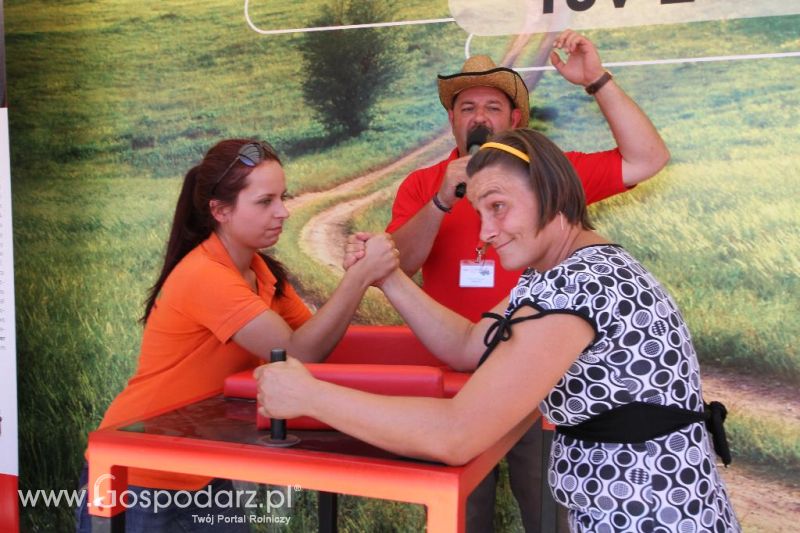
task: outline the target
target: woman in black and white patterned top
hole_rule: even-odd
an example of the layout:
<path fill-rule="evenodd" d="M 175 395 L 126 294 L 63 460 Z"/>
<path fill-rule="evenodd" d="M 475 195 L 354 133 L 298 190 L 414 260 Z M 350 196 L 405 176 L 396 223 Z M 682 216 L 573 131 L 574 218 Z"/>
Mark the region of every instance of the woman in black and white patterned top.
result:
<path fill-rule="evenodd" d="M 541 314 L 574 312 L 596 329 L 595 340 L 572 365 L 540 405 L 541 412 L 555 425 L 574 426 L 615 407 L 640 402 L 660 406 L 675 406 L 702 413 L 703 403 L 697 361 L 687 327 L 676 305 L 657 280 L 622 248 L 611 244 L 596 244 L 577 249 L 559 265 L 545 272 L 527 271 L 513 292 L 506 317 L 525 306 L 532 306 Z M 735 520 L 714 464 L 714 459 L 703 423 L 698 421 L 658 438 L 639 443 L 591 442 L 555 433 L 550 462 L 549 479 L 555 499 L 574 511 L 570 516 L 574 531 L 729 531 L 735 528 Z"/>
<path fill-rule="evenodd" d="M 729 462 L 721 424 L 725 408 L 716 403 L 711 410 L 704 405 L 696 355 L 685 323 L 675 303 L 658 281 L 619 245 L 611 244 L 593 231 L 588 219 L 580 183 L 562 152 L 544 136 L 528 129 L 498 134 L 469 161 L 468 199 L 482 216 L 481 240 L 495 248 L 505 269 L 528 267 L 509 297 L 475 325 L 432 301 L 398 269 L 381 283 L 381 289 L 428 348 L 454 369 L 478 369 L 454 399 L 393 398 L 362 393 L 315 381 L 296 360 L 263 367 L 258 371 L 264 415 L 279 417 L 312 415 L 347 433 L 397 453 L 458 464 L 479 454 L 538 407 L 557 428 L 547 477 L 556 500 L 568 507 L 572 531 L 701 532 L 732 532 L 741 531 L 718 473 L 706 425 L 713 430 L 716 451 Z M 365 246 L 366 233 L 350 238 L 345 265 L 357 261 Z"/>

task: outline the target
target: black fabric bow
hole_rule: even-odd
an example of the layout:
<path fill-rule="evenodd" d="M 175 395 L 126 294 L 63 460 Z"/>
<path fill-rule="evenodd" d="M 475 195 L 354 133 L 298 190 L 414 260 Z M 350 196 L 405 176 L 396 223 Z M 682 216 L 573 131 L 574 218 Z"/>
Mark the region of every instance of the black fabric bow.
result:
<path fill-rule="evenodd" d="M 486 312 L 481 315 L 484 318 L 491 318 L 495 320 L 486 331 L 484 338 L 484 343 L 487 348 L 482 355 L 477 366 L 480 367 L 500 342 L 506 341 L 510 339 L 512 334 L 511 326 L 523 321 L 541 318 L 544 315 L 540 314 L 528 315 L 515 318 L 510 318 L 490 312 Z M 524 304 L 517 309 L 523 306 L 531 307 L 537 309 L 532 305 L 528 304 Z"/>
<path fill-rule="evenodd" d="M 727 416 L 727 410 L 723 404 L 717 401 L 713 401 L 709 403 L 704 402 L 705 420 L 706 427 L 711 436 L 715 453 L 719 456 L 726 467 L 731 463 L 732 459 L 726 434 L 723 424 Z"/>

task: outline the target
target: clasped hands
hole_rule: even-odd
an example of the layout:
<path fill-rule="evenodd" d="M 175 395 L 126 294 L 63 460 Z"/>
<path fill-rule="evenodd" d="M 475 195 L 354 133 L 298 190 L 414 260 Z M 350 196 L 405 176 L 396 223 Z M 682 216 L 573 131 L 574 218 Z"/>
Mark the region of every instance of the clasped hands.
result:
<path fill-rule="evenodd" d="M 366 262 L 369 264 L 369 276 L 371 284 L 380 287 L 384 280 L 399 268 L 399 252 L 391 235 L 387 233 L 372 234 L 367 232 L 356 232 L 348 237 L 345 246 L 345 252 L 342 266 L 347 272 L 352 268 L 356 268 Z"/>

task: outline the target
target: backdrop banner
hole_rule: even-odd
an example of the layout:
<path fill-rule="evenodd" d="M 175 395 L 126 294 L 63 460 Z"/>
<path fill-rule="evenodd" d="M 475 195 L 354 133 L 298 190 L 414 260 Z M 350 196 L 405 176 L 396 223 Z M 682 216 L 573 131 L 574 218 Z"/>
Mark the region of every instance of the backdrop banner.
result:
<path fill-rule="evenodd" d="M 3 479 L 19 480 L 20 523 L 23 531 L 68 531 L 74 522 L 73 505 L 89 435 L 138 367 L 144 300 L 159 274 L 183 177 L 212 145 L 225 138 L 257 138 L 270 142 L 280 155 L 286 177 L 289 213 L 278 243 L 267 251 L 285 265 L 300 296 L 313 308 L 323 306 L 342 279 L 343 245 L 350 231 L 384 232 L 399 185 L 411 171 L 444 161 L 456 145 L 446 111 L 438 100 L 437 75 L 458 73 L 468 55 L 484 54 L 521 74 L 530 90 L 530 127 L 547 134 L 562 150 L 587 153 L 610 150 L 617 144 L 596 99 L 557 73 L 549 59 L 556 31 L 572 27 L 592 41 L 614 80 L 650 118 L 671 152 L 671 161 L 655 176 L 624 193 L 589 207 L 597 232 L 631 252 L 671 292 L 686 322 L 701 366 L 704 396 L 729 405 L 726 424 L 735 462 L 721 473 L 745 530 L 797 530 L 797 481 L 800 477 L 800 349 L 800 322 L 796 295 L 800 293 L 800 90 L 800 2 L 780 0 L 238 0 L 177 1 L 85 0 L 33 3 L 17 0 L 4 3 L 5 49 L 0 46 L 0 96 L 11 110 L 0 115 L 0 492 Z M 424 529 L 424 508 L 360 498 L 341 498 L 349 529 L 368 532 L 390 524 L 399 531 Z M 372 325 L 403 323 L 378 289 L 369 290 L 353 322 Z M 523 529 L 509 488 L 498 494 L 498 533 Z M 293 525 L 314 523 L 313 505 L 296 505 Z M 669 358 L 669 347 L 656 346 L 653 358 Z M 311 490 L 297 495 L 315 501 Z"/>

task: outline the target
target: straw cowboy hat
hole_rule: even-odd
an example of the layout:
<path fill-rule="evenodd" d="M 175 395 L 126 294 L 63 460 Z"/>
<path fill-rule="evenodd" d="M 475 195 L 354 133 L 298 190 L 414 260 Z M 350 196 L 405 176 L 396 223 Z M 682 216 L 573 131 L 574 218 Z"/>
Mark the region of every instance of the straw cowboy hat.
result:
<path fill-rule="evenodd" d="M 529 120 L 529 95 L 527 87 L 520 75 L 512 69 L 497 66 L 490 57 L 483 55 L 475 55 L 466 60 L 460 72 L 455 74 L 438 76 L 438 87 L 441 104 L 449 111 L 452 109 L 455 98 L 459 92 L 472 87 L 481 86 L 492 87 L 500 90 L 507 94 L 516 107 L 521 111 L 521 126 L 526 128 Z"/>

